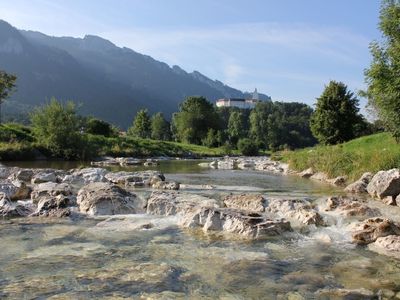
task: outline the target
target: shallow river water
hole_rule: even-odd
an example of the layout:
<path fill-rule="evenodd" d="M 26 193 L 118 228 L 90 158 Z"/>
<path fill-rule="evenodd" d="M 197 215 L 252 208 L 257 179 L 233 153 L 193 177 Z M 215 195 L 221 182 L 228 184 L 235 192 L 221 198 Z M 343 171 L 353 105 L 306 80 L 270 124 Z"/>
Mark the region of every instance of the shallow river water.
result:
<path fill-rule="evenodd" d="M 331 299 L 316 293 L 322 289 L 337 288 L 356 289 L 365 288 L 390 299 L 400 291 L 400 261 L 376 254 L 363 247 L 357 247 L 351 243 L 350 237 L 341 231 L 340 222 L 334 226 L 297 230 L 282 236 L 253 241 L 225 237 L 177 227 L 174 217 L 158 217 L 142 215 L 133 215 L 123 219 L 115 218 L 115 226 L 102 226 L 103 218 L 71 220 L 66 219 L 29 218 L 0 221 L 0 299 L 209 299 Z M 275 196 L 307 197 L 311 202 L 326 196 L 340 194 L 339 190 L 296 177 L 274 175 L 263 172 L 238 170 L 211 170 L 198 167 L 199 161 L 168 161 L 155 168 L 166 173 L 167 180 L 176 180 L 187 186 L 185 192 L 202 194 L 217 198 L 231 192 L 257 192 Z M 127 223 L 141 223 L 149 218 L 157 225 L 150 229 L 132 229 Z M 42 167 L 71 168 L 75 165 L 57 165 L 29 165 L 29 167 Z M 145 196 L 151 191 L 137 188 L 138 195 Z M 213 185 L 215 189 L 209 189 L 206 185 Z M 21 162 L 13 165 L 24 166 Z"/>

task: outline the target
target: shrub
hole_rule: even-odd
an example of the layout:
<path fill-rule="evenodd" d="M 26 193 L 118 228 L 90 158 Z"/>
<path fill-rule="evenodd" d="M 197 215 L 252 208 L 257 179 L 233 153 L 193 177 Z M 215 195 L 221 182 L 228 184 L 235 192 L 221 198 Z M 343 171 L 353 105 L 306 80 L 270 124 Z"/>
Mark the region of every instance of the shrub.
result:
<path fill-rule="evenodd" d="M 238 141 L 238 149 L 242 155 L 251 156 L 258 155 L 258 148 L 256 143 L 250 139 L 247 138 L 243 138 Z"/>

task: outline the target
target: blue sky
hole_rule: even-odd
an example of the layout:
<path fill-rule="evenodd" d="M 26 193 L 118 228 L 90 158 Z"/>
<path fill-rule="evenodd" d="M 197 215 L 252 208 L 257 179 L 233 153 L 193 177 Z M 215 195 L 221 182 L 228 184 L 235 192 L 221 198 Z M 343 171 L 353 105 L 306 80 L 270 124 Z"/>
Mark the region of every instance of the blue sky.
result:
<path fill-rule="evenodd" d="M 0 17 L 20 29 L 36 30 L 50 35 L 82 37 L 86 34 L 95 34 L 110 40 L 119 46 L 124 46 L 148 55 L 172 65 L 177 64 L 189 72 L 197 70 L 213 79 L 217 79 L 242 90 L 252 91 L 255 87 L 279 101 L 296 101 L 313 104 L 329 80 L 344 81 L 354 92 L 364 88 L 363 70 L 369 65 L 370 57 L 368 46 L 371 41 L 381 37 L 377 29 L 380 1 L 376 0 L 234 0 L 67 0 L 0 0 Z"/>

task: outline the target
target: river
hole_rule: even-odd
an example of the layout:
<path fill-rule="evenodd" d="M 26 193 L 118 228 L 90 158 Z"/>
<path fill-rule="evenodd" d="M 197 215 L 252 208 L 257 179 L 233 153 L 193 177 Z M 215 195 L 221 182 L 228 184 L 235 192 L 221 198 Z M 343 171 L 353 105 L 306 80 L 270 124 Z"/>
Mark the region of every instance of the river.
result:
<path fill-rule="evenodd" d="M 173 217 L 159 217 L 143 215 L 133 215 L 123 219 L 115 218 L 115 226 L 98 226 L 105 218 L 77 219 L 63 219 L 29 218 L 0 221 L 0 299 L 224 299 L 332 299 L 317 292 L 323 289 L 367 289 L 380 294 L 394 296 L 400 289 L 400 261 L 374 253 L 363 247 L 358 247 L 351 243 L 350 237 L 342 232 L 340 221 L 331 226 L 319 227 L 310 226 L 305 230 L 299 230 L 277 237 L 254 241 L 227 238 L 194 230 L 178 228 Z M 164 172 L 168 180 L 174 180 L 186 185 L 185 192 L 205 195 L 218 198 L 231 192 L 255 192 L 273 196 L 306 198 L 312 202 L 331 195 L 341 194 L 340 190 L 297 177 L 275 175 L 259 171 L 243 170 L 216 170 L 198 167 L 198 161 L 162 161 L 160 165 L 152 168 Z M 60 162 L 42 162 L 18 163 L 9 164 L 24 167 L 72 168 L 83 164 Z M 149 229 L 132 229 L 126 224 L 140 222 L 149 218 L 157 225 Z M 135 190 L 142 197 L 151 192 L 145 188 Z M 135 167 L 127 170 L 139 169 Z"/>

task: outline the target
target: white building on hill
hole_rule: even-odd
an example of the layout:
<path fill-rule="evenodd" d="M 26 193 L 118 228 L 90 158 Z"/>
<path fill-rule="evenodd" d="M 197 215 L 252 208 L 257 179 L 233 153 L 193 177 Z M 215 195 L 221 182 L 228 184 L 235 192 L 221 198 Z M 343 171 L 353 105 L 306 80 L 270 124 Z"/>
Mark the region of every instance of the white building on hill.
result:
<path fill-rule="evenodd" d="M 243 109 L 253 109 L 255 106 L 258 101 L 259 103 L 259 96 L 256 88 L 254 92 L 253 91 L 252 99 L 234 98 L 228 98 L 218 99 L 216 102 L 216 106 L 219 107 L 235 107 Z"/>

